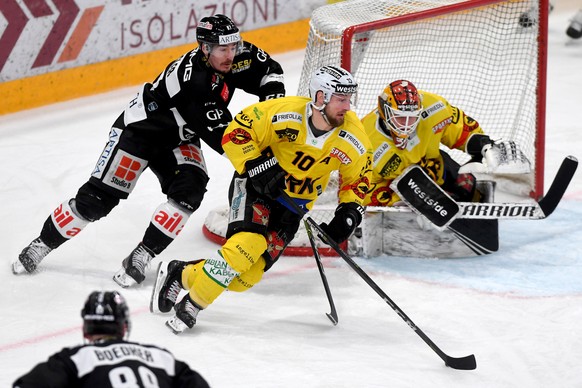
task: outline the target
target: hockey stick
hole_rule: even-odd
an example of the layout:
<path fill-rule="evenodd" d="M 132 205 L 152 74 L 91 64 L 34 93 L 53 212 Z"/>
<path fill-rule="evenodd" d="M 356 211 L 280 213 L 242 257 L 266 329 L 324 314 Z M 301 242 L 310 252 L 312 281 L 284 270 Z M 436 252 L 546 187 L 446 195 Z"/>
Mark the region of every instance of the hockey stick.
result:
<path fill-rule="evenodd" d="M 412 166 L 393 182 L 391 186 L 410 207 L 367 207 L 367 211 L 380 212 L 413 212 L 423 215 L 438 228 L 445 228 L 455 219 L 545 219 L 555 210 L 568 187 L 574 175 L 578 165 L 578 160 L 573 156 L 568 156 L 563 161 L 555 176 L 553 181 L 545 196 L 540 201 L 508 203 L 499 203 L 455 202 L 417 166 Z M 446 208 L 448 215 L 440 217 L 437 205 L 449 203 L 453 205 Z M 407 172 L 414 173 L 413 178 L 408 178 Z"/>
<path fill-rule="evenodd" d="M 304 219 L 304 224 L 317 265 L 322 281 L 331 310 L 330 313 L 326 313 L 327 316 L 333 324 L 335 326 L 338 322 L 338 316 L 327 279 L 315 240 L 312 229 L 307 221 Z M 285 202 L 294 209 L 296 213 L 304 217 L 305 213 L 302 208 L 291 199 L 285 191 L 281 191 L 281 195 Z"/>
<path fill-rule="evenodd" d="M 338 317 L 331 293 L 331 292 L 325 273 L 324 269 L 315 240 L 311 227 L 307 221 L 304 221 L 305 228 L 313 251 L 314 256 L 324 287 L 331 309 L 330 313 L 326 313 L 327 316 L 333 324 L 335 326 L 338 322 Z M 289 199 L 288 202 L 293 203 L 292 200 Z"/>
<path fill-rule="evenodd" d="M 296 211 L 300 215 L 305 218 L 305 222 L 309 223 L 317 232 L 347 263 L 408 325 L 412 329 L 421 337 L 424 341 L 445 363 L 445 365 L 454 369 L 467 370 L 472 370 L 476 368 L 476 360 L 474 355 L 457 358 L 449 356 L 442 351 L 404 312 L 396 303 L 392 301 L 389 297 L 369 276 L 365 271 L 361 269 L 349 255 L 345 252 L 341 248 L 311 217 L 307 216 L 306 212 L 298 205 L 284 192 L 282 196 Z"/>

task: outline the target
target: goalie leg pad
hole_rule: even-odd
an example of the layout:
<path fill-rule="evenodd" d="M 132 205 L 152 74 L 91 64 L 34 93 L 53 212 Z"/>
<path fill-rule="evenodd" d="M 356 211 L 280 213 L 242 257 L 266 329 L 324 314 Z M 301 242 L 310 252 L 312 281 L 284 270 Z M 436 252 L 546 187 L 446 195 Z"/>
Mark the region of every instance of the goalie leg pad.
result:
<path fill-rule="evenodd" d="M 396 179 L 392 182 L 391 187 L 400 197 L 405 202 L 418 214 L 425 216 L 428 220 L 438 228 L 444 228 L 450 223 L 459 212 L 459 205 L 448 195 L 417 165 L 413 165 L 406 170 Z"/>

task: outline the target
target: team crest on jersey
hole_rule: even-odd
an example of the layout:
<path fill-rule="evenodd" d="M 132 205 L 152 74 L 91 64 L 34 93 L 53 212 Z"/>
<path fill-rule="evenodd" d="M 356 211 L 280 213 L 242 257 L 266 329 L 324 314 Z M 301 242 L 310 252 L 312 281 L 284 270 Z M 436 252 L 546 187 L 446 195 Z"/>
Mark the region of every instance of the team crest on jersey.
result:
<path fill-rule="evenodd" d="M 363 200 L 368 192 L 370 187 L 370 183 L 367 177 L 364 176 L 359 179 L 354 183 L 350 186 L 350 188 L 355 195 L 359 198 Z"/>
<path fill-rule="evenodd" d="M 300 131 L 296 129 L 287 128 L 280 130 L 275 130 L 275 132 L 279 139 L 282 139 L 286 138 L 289 142 L 293 142 L 297 140 L 299 132 Z"/>
<path fill-rule="evenodd" d="M 346 153 L 339 149 L 335 147 L 330 151 L 330 156 L 336 158 L 343 164 L 348 164 L 352 162 L 352 160 Z"/>
<path fill-rule="evenodd" d="M 371 191 L 370 202 L 369 206 L 386 206 L 391 199 L 393 191 L 387 186 L 384 186 L 377 189 Z"/>
<path fill-rule="evenodd" d="M 453 106 L 452 109 L 452 123 L 457 124 L 459 121 L 460 117 L 460 113 L 458 109 L 459 108 L 457 108 Z"/>
<path fill-rule="evenodd" d="M 231 132 L 227 135 L 226 135 L 231 142 L 235 144 L 240 145 L 245 144 L 251 141 L 252 139 L 251 135 L 244 129 L 242 128 L 236 128 Z"/>
<path fill-rule="evenodd" d="M 398 154 L 394 154 L 388 161 L 380 171 L 380 175 L 384 177 L 389 175 L 391 173 L 396 172 L 402 162 L 401 158 Z"/>
<path fill-rule="evenodd" d="M 473 131 L 475 129 L 479 126 L 479 123 L 471 117 L 466 115 L 463 115 L 464 119 L 464 123 L 463 130 L 469 132 Z"/>
<path fill-rule="evenodd" d="M 359 140 L 352 134 L 344 130 L 341 130 L 338 135 L 339 137 L 344 139 L 349 143 L 358 151 L 360 155 L 363 155 L 366 151 L 365 147 L 361 144 Z"/>

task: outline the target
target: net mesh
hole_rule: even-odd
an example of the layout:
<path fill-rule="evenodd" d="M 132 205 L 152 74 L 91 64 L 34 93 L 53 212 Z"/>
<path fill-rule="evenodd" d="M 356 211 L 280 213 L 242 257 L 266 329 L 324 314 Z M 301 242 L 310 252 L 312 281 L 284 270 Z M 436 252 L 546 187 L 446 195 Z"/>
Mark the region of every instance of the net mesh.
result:
<path fill-rule="evenodd" d="M 451 104 L 460 108 L 480 123 L 485 132 L 494 139 L 513 140 L 517 142 L 534 166 L 538 156 L 536 148 L 538 103 L 538 23 L 526 28 L 518 24 L 521 14 L 532 11 L 537 18 L 538 3 L 530 1 L 503 1 L 460 11 L 460 3 L 475 5 L 475 1 L 464 2 L 448 0 L 429 1 L 387 0 L 353 0 L 321 7 L 315 10 L 311 18 L 310 29 L 298 94 L 309 95 L 308 87 L 311 74 L 320 66 L 333 64 L 343 66 L 352 72 L 360 85 L 354 109 L 360 118 L 377 107 L 378 95 L 389 82 L 398 79 L 410 80 L 420 89 L 444 96 Z M 347 55 L 352 58 L 345 64 L 346 52 L 342 52 L 342 36 L 348 27 L 369 24 L 376 21 L 384 21 L 370 31 L 356 32 L 350 42 Z M 535 189 L 535 175 L 543 172 L 535 171 L 525 179 L 527 187 L 522 189 L 526 194 Z M 463 164 L 468 158 L 463 152 L 452 150 L 453 158 Z M 447 5 L 455 8 L 441 15 L 435 15 Z"/>

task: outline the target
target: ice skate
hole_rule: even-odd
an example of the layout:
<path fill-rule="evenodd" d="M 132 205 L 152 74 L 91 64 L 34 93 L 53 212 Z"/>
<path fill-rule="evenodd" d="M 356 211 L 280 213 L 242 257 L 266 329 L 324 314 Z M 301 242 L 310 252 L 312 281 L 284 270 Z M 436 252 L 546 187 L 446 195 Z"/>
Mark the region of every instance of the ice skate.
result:
<path fill-rule="evenodd" d="M 145 270 L 149 265 L 155 254 L 142 243 L 139 243 L 137 247 L 133 250 L 129 256 L 123 260 L 121 269 L 114 274 L 113 279 L 117 284 L 124 288 L 130 287 L 136 284 L 141 284 L 145 278 Z"/>
<path fill-rule="evenodd" d="M 174 306 L 176 312 L 175 316 L 170 319 L 166 322 L 166 326 L 172 330 L 176 334 L 180 334 L 188 328 L 193 328 L 196 323 L 196 318 L 201 308 L 196 305 L 191 299 L 189 295 L 185 295 L 183 299 L 179 303 Z"/>
<path fill-rule="evenodd" d="M 582 37 L 582 9 L 580 9 L 573 18 L 570 22 L 570 23 L 566 31 L 566 34 L 570 37 L 574 39 L 578 39 Z"/>
<path fill-rule="evenodd" d="M 189 263 L 177 260 L 173 260 L 169 262 L 160 262 L 158 266 L 157 276 L 154 285 L 150 302 L 150 311 L 153 313 L 166 313 L 171 311 L 175 304 L 179 295 L 182 290 L 181 276 L 183 270 Z"/>
<path fill-rule="evenodd" d="M 36 270 L 37 267 L 46 255 L 53 250 L 45 244 L 39 237 L 31 242 L 28 246 L 24 248 L 16 260 L 12 264 L 12 272 L 15 274 L 21 274 L 26 272 L 30 273 Z"/>

